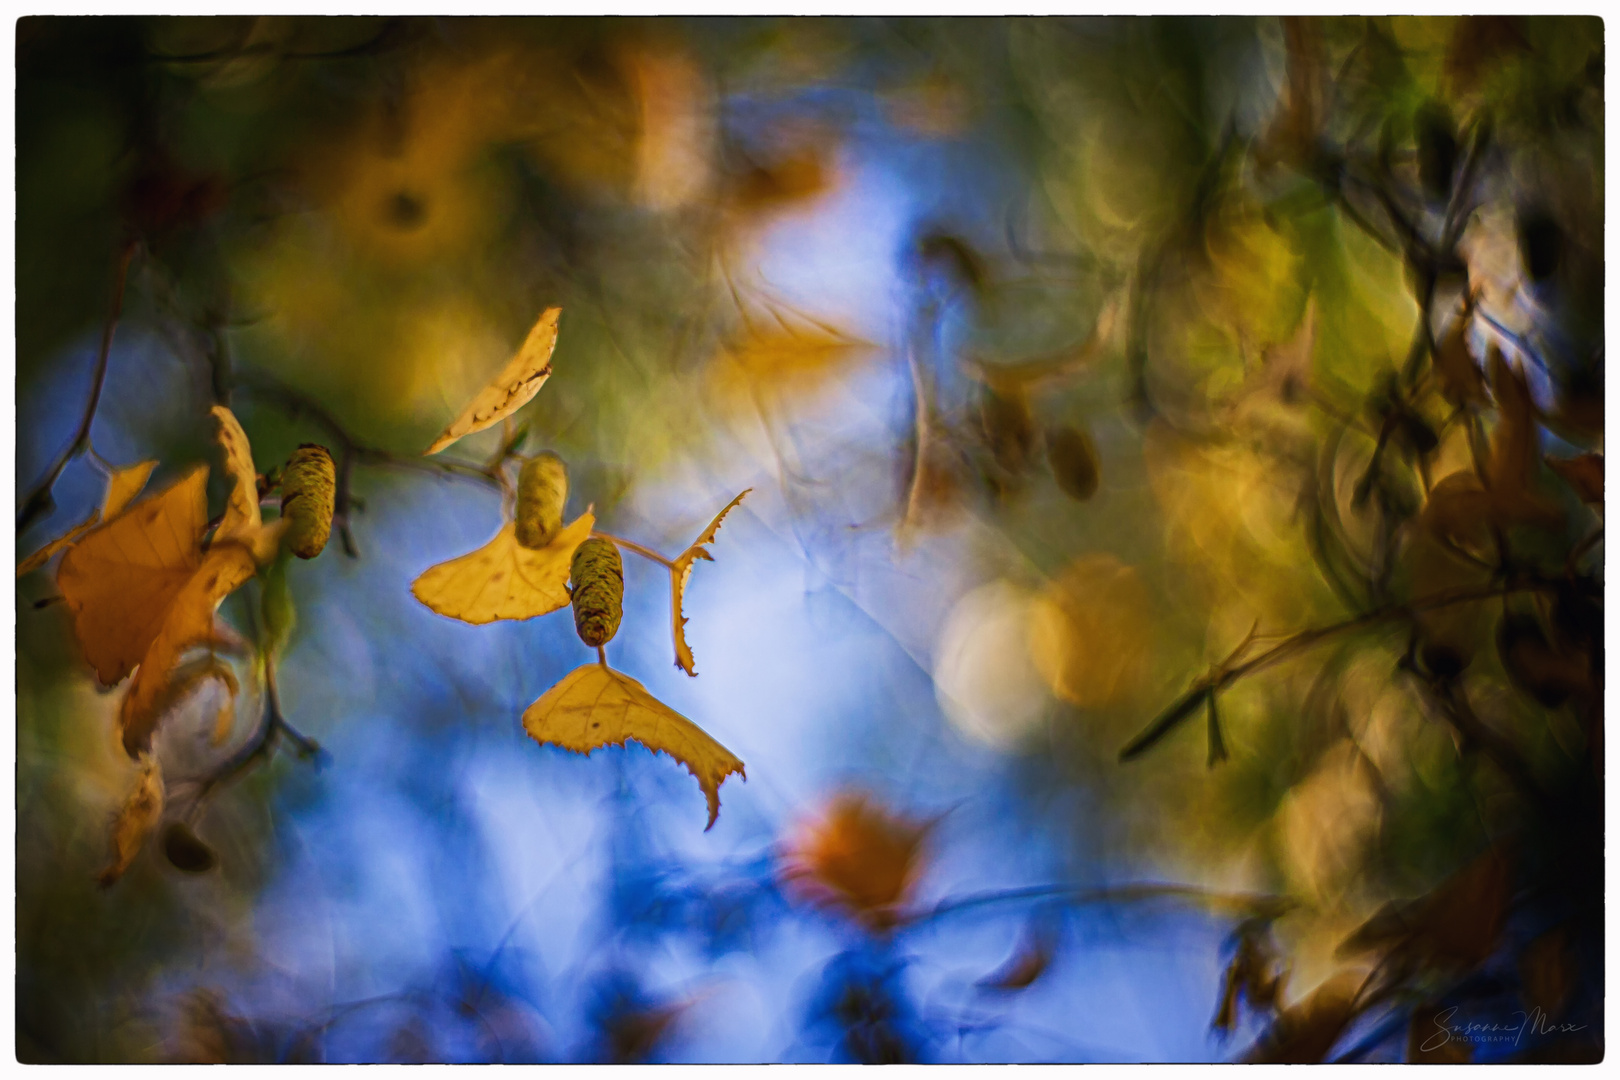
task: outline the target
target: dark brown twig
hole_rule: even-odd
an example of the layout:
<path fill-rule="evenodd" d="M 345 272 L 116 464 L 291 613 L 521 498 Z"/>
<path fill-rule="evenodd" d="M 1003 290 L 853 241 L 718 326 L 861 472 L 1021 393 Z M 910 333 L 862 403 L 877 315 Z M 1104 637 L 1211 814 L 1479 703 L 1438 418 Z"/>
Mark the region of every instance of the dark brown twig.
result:
<path fill-rule="evenodd" d="M 138 241 L 131 240 L 122 249 L 117 260 L 113 293 L 109 311 L 103 329 L 89 395 L 81 419 L 69 444 L 25 498 L 19 511 L 17 529 L 19 534 L 54 508 L 53 487 L 68 463 L 90 447 L 90 432 L 104 387 L 115 329 L 121 315 L 129 269 L 139 247 Z"/>

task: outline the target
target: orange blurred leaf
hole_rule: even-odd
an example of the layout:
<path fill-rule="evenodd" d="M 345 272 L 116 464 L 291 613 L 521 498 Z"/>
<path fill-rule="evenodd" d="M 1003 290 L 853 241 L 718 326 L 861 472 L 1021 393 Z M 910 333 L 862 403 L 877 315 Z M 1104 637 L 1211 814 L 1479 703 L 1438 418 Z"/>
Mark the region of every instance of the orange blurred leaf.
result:
<path fill-rule="evenodd" d="M 890 814 L 858 793 L 845 793 L 834 798 L 820 819 L 806 824 L 790 843 L 784 859 L 784 879 L 791 889 L 816 906 L 840 909 L 870 929 L 881 932 L 901 921 L 898 913 L 922 867 L 922 843 L 931 827 Z"/>

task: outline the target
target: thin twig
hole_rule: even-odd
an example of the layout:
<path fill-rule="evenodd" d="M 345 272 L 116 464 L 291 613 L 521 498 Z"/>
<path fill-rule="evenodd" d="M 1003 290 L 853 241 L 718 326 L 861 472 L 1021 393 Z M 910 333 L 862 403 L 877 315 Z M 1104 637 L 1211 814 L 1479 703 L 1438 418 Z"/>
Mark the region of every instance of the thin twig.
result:
<path fill-rule="evenodd" d="M 993 904 L 1064 896 L 1072 904 L 1128 902 L 1166 898 L 1183 898 L 1203 903 L 1215 908 L 1266 916 L 1277 917 L 1299 905 L 1292 899 L 1261 894 L 1234 894 L 1217 892 L 1196 886 L 1168 883 L 1143 883 L 1110 887 L 1083 888 L 1067 885 L 1045 885 L 972 894 L 939 902 L 932 908 L 905 922 L 904 926 L 913 927 L 948 914 Z"/>
<path fill-rule="evenodd" d="M 592 529 L 591 537 L 604 539 L 660 564 L 668 569 L 674 570 L 674 562 L 651 549 L 629 540 L 598 530 Z"/>
<path fill-rule="evenodd" d="M 18 517 L 17 528 L 19 534 L 54 508 L 53 487 L 69 462 L 90 446 L 90 432 L 104 387 L 115 329 L 121 314 L 130 265 L 139 247 L 138 241 L 131 240 L 122 249 L 118 258 L 111 304 L 103 329 L 89 395 L 81 419 L 70 443 L 23 501 Z"/>

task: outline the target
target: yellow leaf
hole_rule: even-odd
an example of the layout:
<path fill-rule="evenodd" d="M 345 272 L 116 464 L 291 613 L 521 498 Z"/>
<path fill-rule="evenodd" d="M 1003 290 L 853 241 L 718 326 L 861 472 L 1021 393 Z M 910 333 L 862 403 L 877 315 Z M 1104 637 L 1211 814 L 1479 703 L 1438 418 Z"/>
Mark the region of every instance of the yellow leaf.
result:
<path fill-rule="evenodd" d="M 134 756 L 150 746 L 151 735 L 173 699 L 170 694 L 171 675 L 187 648 L 215 640 L 214 613 L 222 599 L 255 574 L 256 562 L 250 546 L 232 542 L 210 548 L 197 570 L 176 595 L 121 704 L 119 725 L 125 750 Z"/>
<path fill-rule="evenodd" d="M 141 661 L 159 633 L 168 610 L 202 562 L 199 542 L 207 519 L 205 490 L 208 468 L 201 465 L 166 490 L 90 531 L 65 554 L 57 574 L 58 586 L 73 617 L 75 636 L 103 685 L 114 685 Z"/>
<path fill-rule="evenodd" d="M 59 551 L 70 546 L 102 521 L 114 518 L 142 491 L 152 471 L 157 465 L 157 461 L 146 461 L 123 469 L 115 469 L 109 478 L 107 493 L 101 510 L 61 537 L 46 544 L 18 566 L 16 576 L 21 577 L 44 565 Z"/>
<path fill-rule="evenodd" d="M 716 821 L 719 809 L 719 786 L 731 772 L 745 778 L 744 763 L 688 719 L 657 700 L 638 681 L 596 662 L 570 672 L 523 713 L 524 728 L 535 741 L 587 755 L 599 747 L 624 744 L 632 738 L 654 752 L 663 751 L 687 768 L 698 781 L 706 797 L 709 813 L 707 831 Z"/>
<path fill-rule="evenodd" d="M 144 489 L 151 474 L 158 464 L 157 460 L 148 460 L 128 467 L 115 469 L 109 478 L 107 491 L 101 513 L 102 520 L 110 520 L 120 514 Z"/>
<path fill-rule="evenodd" d="M 224 452 L 226 473 L 231 485 L 224 515 L 217 531 L 218 537 L 231 538 L 259 528 L 261 523 L 256 471 L 248 438 L 231 411 L 224 406 L 214 405 L 210 413 L 220 425 L 217 437 Z"/>
<path fill-rule="evenodd" d="M 515 523 L 507 522 L 489 543 L 469 554 L 432 567 L 417 578 L 411 589 L 418 600 L 439 614 L 477 625 L 505 619 L 525 620 L 567 607 L 571 600 L 567 585 L 574 550 L 590 535 L 595 516 L 588 511 L 559 532 L 544 548 L 527 549 L 517 541 Z"/>
<path fill-rule="evenodd" d="M 142 755 L 136 782 L 114 822 L 111 834 L 112 860 L 97 879 L 103 887 L 111 885 L 128 869 L 162 814 L 165 795 L 164 781 L 155 755 Z"/>
<path fill-rule="evenodd" d="M 486 429 L 516 411 L 533 398 L 552 373 L 550 359 L 557 341 L 560 308 L 548 308 L 540 316 L 517 353 L 502 370 L 444 430 L 425 451 L 425 455 L 436 454 L 466 435 Z"/>
<path fill-rule="evenodd" d="M 713 542 L 724 519 L 752 489 L 743 491 L 722 509 L 693 543 L 674 562 L 670 570 L 672 597 L 672 627 L 677 663 L 689 676 L 695 676 L 695 660 L 684 638 L 684 626 L 687 621 L 683 614 L 684 591 L 697 559 L 714 561 L 704 546 Z"/>

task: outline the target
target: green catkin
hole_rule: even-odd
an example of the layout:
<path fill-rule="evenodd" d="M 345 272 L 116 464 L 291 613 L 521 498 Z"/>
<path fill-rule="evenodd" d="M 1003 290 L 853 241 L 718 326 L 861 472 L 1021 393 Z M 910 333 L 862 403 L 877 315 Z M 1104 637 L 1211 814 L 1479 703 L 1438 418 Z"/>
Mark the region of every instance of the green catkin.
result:
<path fill-rule="evenodd" d="M 574 553 L 571 566 L 572 602 L 577 634 L 584 643 L 593 647 L 603 646 L 615 636 L 622 616 L 623 579 L 622 561 L 617 548 L 612 542 L 593 536 L 581 543 Z"/>
<path fill-rule="evenodd" d="M 515 516 L 516 537 L 520 545 L 533 549 L 542 548 L 551 541 L 560 530 L 568 491 L 568 478 L 566 463 L 557 454 L 547 451 L 524 462 L 519 475 Z"/>
<path fill-rule="evenodd" d="M 324 447 L 314 444 L 301 444 L 288 462 L 283 474 L 281 510 L 282 516 L 289 519 L 287 542 L 294 554 L 303 559 L 313 559 L 321 553 L 328 540 L 334 512 L 335 484 L 335 467 L 329 451 Z"/>

